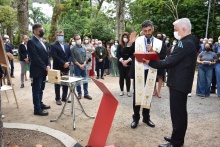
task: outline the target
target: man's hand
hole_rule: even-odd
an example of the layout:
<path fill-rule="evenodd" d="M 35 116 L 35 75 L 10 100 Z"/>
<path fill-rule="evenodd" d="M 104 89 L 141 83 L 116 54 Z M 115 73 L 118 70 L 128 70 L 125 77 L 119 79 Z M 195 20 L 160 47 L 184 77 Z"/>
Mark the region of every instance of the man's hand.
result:
<path fill-rule="evenodd" d="M 23 60 L 27 63 L 29 63 L 29 59 L 27 58 L 26 58 Z"/>
<path fill-rule="evenodd" d="M 84 66 L 85 68 L 84 64 L 78 66 L 81 68 L 79 69 L 84 70 Z"/>
<path fill-rule="evenodd" d="M 147 44 L 147 48 L 148 52 L 154 52 L 152 46 L 149 44 Z"/>
<path fill-rule="evenodd" d="M 70 62 L 66 62 L 64 65 L 64 68 L 68 68 L 70 66 Z"/>
<path fill-rule="evenodd" d="M 134 41 L 135 43 L 135 40 L 139 37 L 135 34 L 137 33 L 135 31 L 131 33 L 130 36 L 129 41 L 129 45 L 131 45 Z"/>
<path fill-rule="evenodd" d="M 103 60 L 104 59 L 99 59 L 99 62 L 102 62 Z"/>
<path fill-rule="evenodd" d="M 48 72 L 50 70 L 50 66 L 47 66 L 46 71 Z"/>
<path fill-rule="evenodd" d="M 143 63 L 148 65 L 150 61 L 143 58 Z"/>

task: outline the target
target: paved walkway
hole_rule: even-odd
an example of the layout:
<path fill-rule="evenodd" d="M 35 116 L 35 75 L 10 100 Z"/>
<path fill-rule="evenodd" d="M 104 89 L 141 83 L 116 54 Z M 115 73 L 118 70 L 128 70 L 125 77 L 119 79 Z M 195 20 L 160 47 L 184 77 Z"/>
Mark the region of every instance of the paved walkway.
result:
<path fill-rule="evenodd" d="M 169 109 L 169 92 L 167 87 L 163 87 L 161 93 L 162 97 L 160 100 L 156 97 L 153 98 L 151 112 L 151 119 L 156 125 L 155 129 L 148 127 L 140 121 L 138 128 L 134 129 L 134 130 L 129 127 L 132 120 L 132 97 L 128 97 L 125 95 L 121 97 L 119 95 L 120 92 L 119 87 L 118 77 L 106 76 L 104 81 L 102 80 L 119 101 L 119 105 L 116 114 L 107 142 L 107 145 L 114 144 L 118 147 L 155 147 L 161 143 L 165 143 L 163 136 L 171 134 L 171 123 Z M 43 99 L 44 103 L 50 105 L 49 116 L 43 117 L 33 115 L 33 107 L 30 80 L 25 82 L 25 88 L 21 89 L 20 86 L 20 63 L 15 61 L 15 77 L 13 81 L 20 108 L 17 110 L 12 93 L 8 91 L 10 98 L 10 103 L 8 103 L 3 93 L 2 94 L 2 111 L 5 115 L 4 122 L 24 123 L 40 125 L 52 128 L 64 132 L 72 137 L 81 144 L 85 146 L 87 144 L 94 121 L 94 119 L 90 119 L 83 115 L 78 104 L 76 102 L 76 130 L 72 131 L 72 119 L 70 115 L 70 104 L 67 105 L 65 112 L 66 115 L 63 115 L 58 122 L 50 122 L 50 119 L 56 118 L 60 112 L 62 107 L 56 105 L 55 100 L 54 85 L 47 83 L 44 92 L 44 97 Z M 188 99 L 188 103 L 189 123 L 184 147 L 218 147 L 220 144 L 220 100 L 217 100 L 217 95 L 211 95 L 209 98 L 201 99 L 195 95 L 196 82 L 194 83 L 192 97 Z M 89 93 L 93 98 L 92 102 L 86 99 L 82 99 L 81 101 L 89 115 L 96 115 L 100 102 L 102 94 L 92 81 L 89 85 Z"/>

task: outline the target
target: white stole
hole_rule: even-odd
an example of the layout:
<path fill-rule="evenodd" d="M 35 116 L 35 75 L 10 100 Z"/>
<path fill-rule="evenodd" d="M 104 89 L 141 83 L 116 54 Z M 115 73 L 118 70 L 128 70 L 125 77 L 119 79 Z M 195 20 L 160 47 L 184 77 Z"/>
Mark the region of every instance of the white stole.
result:
<path fill-rule="evenodd" d="M 135 59 L 135 92 L 136 100 L 135 105 L 140 105 L 144 108 L 150 109 L 151 102 L 155 84 L 157 73 L 157 69 L 155 69 L 151 67 L 149 67 L 147 79 L 145 84 L 145 74 L 144 64 L 139 62 Z M 142 37 L 138 37 L 135 42 L 135 52 L 142 52 L 146 50 L 145 40 L 145 36 L 140 36 Z M 162 45 L 162 41 L 154 37 L 153 38 L 153 50 L 159 53 L 161 51 Z"/>

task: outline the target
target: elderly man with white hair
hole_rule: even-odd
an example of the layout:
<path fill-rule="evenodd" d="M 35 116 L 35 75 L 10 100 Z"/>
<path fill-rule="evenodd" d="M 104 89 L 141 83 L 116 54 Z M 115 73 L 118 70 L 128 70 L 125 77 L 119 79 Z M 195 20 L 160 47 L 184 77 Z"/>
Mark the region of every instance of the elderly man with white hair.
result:
<path fill-rule="evenodd" d="M 164 60 L 156 61 L 151 61 L 145 60 L 145 63 L 152 67 L 157 69 L 164 68 L 168 68 L 168 79 L 167 84 L 169 88 L 170 94 L 170 108 L 173 131 L 172 129 L 172 135 L 168 137 L 163 138 L 170 143 L 166 144 L 162 144 L 158 147 L 181 147 L 184 143 L 184 139 L 187 127 L 187 94 L 191 92 L 193 81 L 196 63 L 197 53 L 195 39 L 191 34 L 191 24 L 189 18 L 182 18 L 177 20 L 173 23 L 174 27 L 174 36 L 179 42 L 175 47 L 171 55 Z"/>

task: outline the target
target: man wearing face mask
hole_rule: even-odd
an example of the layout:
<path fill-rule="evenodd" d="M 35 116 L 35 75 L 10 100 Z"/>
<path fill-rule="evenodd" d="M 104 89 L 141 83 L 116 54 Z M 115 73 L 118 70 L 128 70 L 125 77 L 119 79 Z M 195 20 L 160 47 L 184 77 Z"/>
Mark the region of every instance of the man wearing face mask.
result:
<path fill-rule="evenodd" d="M 34 109 L 34 115 L 46 116 L 49 113 L 44 109 L 50 109 L 50 106 L 45 105 L 42 101 L 43 95 L 43 91 L 45 87 L 45 84 L 47 73 L 50 69 L 50 60 L 49 56 L 48 51 L 45 45 L 41 40 L 44 34 L 43 28 L 41 24 L 34 24 L 32 27 L 33 36 L 32 37 L 28 42 L 27 45 L 28 54 L 31 62 L 30 63 L 30 77 L 34 78 L 33 79 L 32 86 L 32 90 Z"/>
<path fill-rule="evenodd" d="M 60 70 L 61 74 L 61 76 L 68 75 L 69 75 L 69 69 L 70 63 L 72 59 L 72 55 L 70 50 L 70 46 L 68 44 L 64 43 L 64 34 L 62 30 L 58 30 L 56 33 L 56 41 L 50 46 L 51 50 L 51 54 L 53 58 L 53 69 Z M 61 99 L 60 94 L 60 86 L 59 84 L 55 84 L 55 93 L 56 97 L 55 98 L 57 106 L 62 104 L 60 100 L 64 102 L 66 102 L 67 95 L 68 91 L 68 86 L 62 86 L 62 99 Z M 69 100 L 68 102 L 70 102 Z"/>
<path fill-rule="evenodd" d="M 72 57 L 72 61 L 74 64 L 74 72 L 76 77 L 80 77 L 87 78 L 88 76 L 87 77 L 86 61 L 87 61 L 86 56 L 86 49 L 82 46 L 81 42 L 82 43 L 80 35 L 75 35 L 74 38 L 76 45 L 71 48 Z M 89 95 L 88 90 L 88 83 L 84 83 L 83 85 L 84 93 L 84 98 L 89 99 L 87 100 L 92 100 L 92 97 Z M 77 86 L 78 99 L 81 99 L 82 97 L 81 85 Z"/>
<path fill-rule="evenodd" d="M 96 63 L 96 69 L 97 75 L 97 79 L 99 79 L 99 75 L 100 75 L 99 73 L 101 69 L 101 79 L 104 79 L 104 59 L 105 59 L 107 55 L 107 51 L 105 47 L 102 46 L 102 41 L 99 40 L 98 43 L 98 47 L 96 47 L 94 52 Z"/>
<path fill-rule="evenodd" d="M 191 21 L 187 18 L 177 19 L 173 24 L 174 26 L 174 36 L 179 42 L 175 47 L 171 55 L 164 60 L 156 61 L 152 61 L 144 60 L 146 64 L 154 68 L 168 68 L 168 75 L 167 86 L 169 87 L 170 95 L 170 106 L 172 125 L 173 128 L 171 137 L 165 137 L 163 138 L 170 143 L 167 144 L 162 144 L 158 147 L 180 147 L 184 144 L 184 140 L 187 127 L 187 94 L 191 92 L 193 81 L 195 70 L 197 54 L 197 50 L 196 48 L 197 44 L 195 42 L 195 37 L 191 35 Z"/>
<path fill-rule="evenodd" d="M 143 119 L 143 123 L 144 123 L 150 127 L 155 127 L 155 124 L 151 121 L 150 117 L 150 113 L 151 101 L 154 89 L 157 74 L 157 70 L 150 67 L 149 66 L 135 60 L 134 55 L 132 57 L 132 61 L 129 73 L 130 78 L 134 79 L 134 85 L 133 106 L 133 111 L 134 113 L 132 117 L 133 117 L 133 122 L 131 123 L 131 127 L 132 129 L 136 128 L 139 123 L 140 117 L 140 113 L 141 105 L 143 109 L 142 113 Z M 163 50 L 163 42 L 152 35 L 154 31 L 154 27 L 153 23 L 149 20 L 147 20 L 142 23 L 142 31 L 145 35 L 138 37 L 136 40 L 136 34 L 134 33 L 131 34 L 130 37 L 128 44 L 132 53 L 137 52 L 150 52 L 154 51 L 159 53 L 159 56 L 164 56 Z"/>

